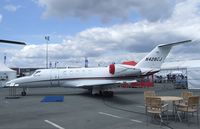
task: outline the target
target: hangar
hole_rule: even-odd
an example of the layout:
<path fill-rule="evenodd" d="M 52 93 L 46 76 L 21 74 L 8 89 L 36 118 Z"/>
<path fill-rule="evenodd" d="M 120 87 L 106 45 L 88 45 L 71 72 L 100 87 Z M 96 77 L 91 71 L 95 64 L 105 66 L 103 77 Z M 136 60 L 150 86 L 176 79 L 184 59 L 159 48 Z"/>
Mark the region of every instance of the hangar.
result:
<path fill-rule="evenodd" d="M 5 65 L 1 63 L 0 64 L 0 87 L 3 87 L 7 81 L 11 80 L 16 78 L 16 71 L 13 70 L 9 68 Z"/>

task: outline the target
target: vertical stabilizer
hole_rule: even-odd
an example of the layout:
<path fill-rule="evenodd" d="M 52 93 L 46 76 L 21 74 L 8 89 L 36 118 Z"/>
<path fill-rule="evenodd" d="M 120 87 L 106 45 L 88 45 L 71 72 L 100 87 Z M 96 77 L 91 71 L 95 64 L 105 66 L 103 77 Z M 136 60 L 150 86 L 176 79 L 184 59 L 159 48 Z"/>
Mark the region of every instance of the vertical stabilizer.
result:
<path fill-rule="evenodd" d="M 170 51 L 173 46 L 185 43 L 191 42 L 191 40 L 184 40 L 186 41 L 177 42 L 168 44 L 164 44 L 156 46 L 152 51 L 139 62 L 136 66 L 138 68 L 153 69 L 160 69 L 162 64 L 169 53 Z"/>

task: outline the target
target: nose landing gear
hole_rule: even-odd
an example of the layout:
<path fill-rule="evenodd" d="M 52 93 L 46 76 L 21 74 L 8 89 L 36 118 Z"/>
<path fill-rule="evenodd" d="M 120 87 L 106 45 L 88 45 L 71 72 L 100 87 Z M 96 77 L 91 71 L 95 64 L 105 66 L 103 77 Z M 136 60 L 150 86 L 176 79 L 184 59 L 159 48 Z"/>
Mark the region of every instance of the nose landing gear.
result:
<path fill-rule="evenodd" d="M 22 96 L 26 96 L 27 95 L 26 90 L 28 89 L 24 88 L 23 87 L 23 91 L 21 93 Z"/>
<path fill-rule="evenodd" d="M 21 94 L 22 96 L 26 96 L 26 92 L 24 91 L 22 91 Z"/>

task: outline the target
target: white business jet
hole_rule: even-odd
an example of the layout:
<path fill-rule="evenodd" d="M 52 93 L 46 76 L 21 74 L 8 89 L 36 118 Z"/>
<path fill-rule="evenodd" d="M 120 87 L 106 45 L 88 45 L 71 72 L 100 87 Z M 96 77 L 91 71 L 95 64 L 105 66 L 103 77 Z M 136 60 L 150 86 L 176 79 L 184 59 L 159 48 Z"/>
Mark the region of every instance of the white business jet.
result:
<path fill-rule="evenodd" d="M 66 87 L 81 88 L 88 89 L 91 94 L 96 94 L 109 95 L 113 96 L 113 92 L 109 89 L 123 83 L 130 83 L 134 81 L 138 78 L 156 73 L 160 70 L 162 64 L 173 46 L 189 42 L 192 40 L 187 40 L 185 41 L 177 42 L 168 44 L 164 44 L 156 46 L 153 50 L 134 66 L 127 65 L 123 64 L 112 64 L 107 67 L 87 68 L 77 68 L 55 69 L 39 69 L 34 72 L 31 76 L 22 77 L 17 79 L 12 80 L 6 83 L 6 86 L 22 87 L 23 91 L 21 93 L 22 97 L 26 95 L 26 88 L 37 87 Z"/>

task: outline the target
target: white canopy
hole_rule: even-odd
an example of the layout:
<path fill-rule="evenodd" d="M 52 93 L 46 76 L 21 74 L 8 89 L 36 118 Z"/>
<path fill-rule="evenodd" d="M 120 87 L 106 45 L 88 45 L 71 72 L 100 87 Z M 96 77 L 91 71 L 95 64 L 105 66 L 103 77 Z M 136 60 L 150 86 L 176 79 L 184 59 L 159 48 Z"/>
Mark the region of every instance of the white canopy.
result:
<path fill-rule="evenodd" d="M 0 64 L 0 72 L 12 72 L 10 71 L 14 72 L 15 72 L 15 71 L 9 68 L 5 65 L 1 63 Z"/>
<path fill-rule="evenodd" d="M 163 63 L 162 67 L 160 68 L 163 69 L 172 69 L 185 68 L 189 68 L 200 67 L 200 60 L 189 60 L 185 61 L 182 61 L 168 62 Z"/>
<path fill-rule="evenodd" d="M 0 63 L 0 87 L 4 86 L 7 81 L 11 80 L 16 78 L 16 71 L 13 70 L 4 65 L 5 64 Z"/>
<path fill-rule="evenodd" d="M 199 86 L 200 82 L 200 60 L 190 60 L 188 61 L 184 61 L 170 62 L 166 62 L 162 65 L 161 69 L 165 70 L 168 69 L 172 69 L 176 71 L 173 72 L 178 72 L 177 70 L 180 69 L 186 69 L 187 71 L 187 75 L 188 89 L 200 89 L 200 84 Z M 182 71 L 178 71 L 180 72 Z"/>

